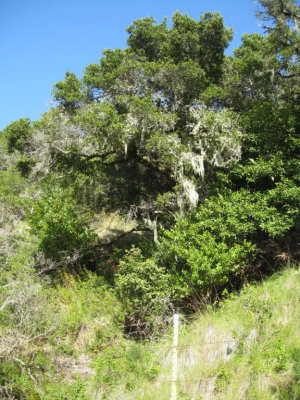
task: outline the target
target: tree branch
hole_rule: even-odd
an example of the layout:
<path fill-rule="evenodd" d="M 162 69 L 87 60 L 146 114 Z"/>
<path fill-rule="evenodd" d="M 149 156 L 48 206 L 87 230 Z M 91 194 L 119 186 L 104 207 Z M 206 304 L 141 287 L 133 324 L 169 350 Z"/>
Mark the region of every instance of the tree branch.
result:
<path fill-rule="evenodd" d="M 113 245 L 115 243 L 121 239 L 125 237 L 134 232 L 139 232 L 146 231 L 150 232 L 152 231 L 148 228 L 132 228 L 132 229 L 124 233 L 113 239 L 109 242 L 103 243 L 97 243 L 94 247 L 93 245 L 91 249 L 101 247 L 105 247 Z"/>
<path fill-rule="evenodd" d="M 123 158 L 117 159 L 107 162 L 104 160 L 107 156 L 112 155 L 119 155 L 118 152 L 111 151 L 104 153 L 96 153 L 89 155 L 82 153 L 70 150 L 64 150 L 56 146 L 52 146 L 52 150 L 53 149 L 57 151 L 66 155 L 73 155 L 84 158 L 87 161 L 97 158 L 101 160 L 102 165 L 109 166 L 128 162 L 132 159 L 136 159 L 140 163 L 157 172 L 161 175 L 165 176 L 170 180 L 175 182 L 175 179 L 170 170 L 164 168 L 160 165 L 147 159 L 140 154 L 135 150 L 130 153 L 128 158 Z"/>
<path fill-rule="evenodd" d="M 154 170 L 160 174 L 165 176 L 170 180 L 175 182 L 175 178 L 169 170 L 163 168 L 159 165 L 154 163 L 149 160 L 144 158 L 144 157 L 137 153 L 136 152 L 134 156 L 137 160 L 137 161 L 146 166 Z"/>
<path fill-rule="evenodd" d="M 85 158 L 87 160 L 91 160 L 95 158 L 106 158 L 107 156 L 115 154 L 115 152 L 111 151 L 104 153 L 95 153 L 90 155 L 84 154 L 86 153 L 81 153 L 74 151 L 68 150 L 64 150 L 58 147 L 59 146 L 54 146 L 52 145 L 51 147 L 59 152 L 64 154 L 67 155 L 74 155 L 76 156 Z"/>

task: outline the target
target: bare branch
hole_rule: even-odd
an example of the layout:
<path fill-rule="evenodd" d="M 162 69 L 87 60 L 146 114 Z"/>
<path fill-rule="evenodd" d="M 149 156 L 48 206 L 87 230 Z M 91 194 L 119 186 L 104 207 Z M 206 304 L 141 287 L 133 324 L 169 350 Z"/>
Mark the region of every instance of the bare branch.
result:
<path fill-rule="evenodd" d="M 68 150 L 64 150 L 60 148 L 57 146 L 52 145 L 51 148 L 57 150 L 57 151 L 66 155 L 70 155 L 69 154 L 84 158 L 87 160 L 91 160 L 95 158 L 99 158 L 103 159 L 110 155 L 112 155 L 116 153 L 112 151 L 109 151 L 105 153 L 95 153 L 90 155 L 74 151 Z"/>
<path fill-rule="evenodd" d="M 7 298 L 0 308 L 0 312 L 2 312 L 7 305 L 14 302 L 13 301 L 11 298 Z M 7 284 L 6 286 L 8 286 Z"/>
<path fill-rule="evenodd" d="M 112 245 L 121 239 L 125 237 L 134 232 L 139 232 L 146 231 L 150 232 L 152 231 L 148 228 L 132 228 L 132 229 L 120 235 L 109 242 L 103 243 L 99 243 L 92 247 L 92 249 L 94 248 L 103 247 L 107 247 Z"/>

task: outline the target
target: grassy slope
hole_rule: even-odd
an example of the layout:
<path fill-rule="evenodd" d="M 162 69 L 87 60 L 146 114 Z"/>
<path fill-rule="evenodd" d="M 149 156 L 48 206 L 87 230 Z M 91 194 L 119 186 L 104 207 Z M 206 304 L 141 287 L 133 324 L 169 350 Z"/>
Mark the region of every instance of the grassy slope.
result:
<path fill-rule="evenodd" d="M 217 309 L 212 308 L 190 320 L 181 316 L 178 355 L 178 400 L 219 400 L 278 399 L 285 400 L 300 399 L 299 383 L 300 373 L 299 299 L 300 295 L 300 274 L 297 268 L 288 268 L 281 273 L 277 273 L 262 284 L 249 286 L 238 296 L 228 299 Z M 28 355 L 39 367 L 32 370 L 37 380 L 41 396 L 27 398 L 49 400 L 142 400 L 170 400 L 171 383 L 172 333 L 158 343 L 140 344 L 122 337 L 123 314 L 113 294 L 94 274 L 81 281 L 65 274 L 64 284 L 56 289 L 57 315 L 58 325 L 55 331 L 35 348 L 28 349 Z M 25 389 L 27 382 L 21 383 Z"/>
<path fill-rule="evenodd" d="M 172 334 L 155 344 L 140 344 L 124 338 L 122 332 L 124 317 L 122 309 L 113 292 L 103 280 L 92 273 L 86 273 L 83 278 L 61 272 L 60 284 L 43 289 L 48 292 L 49 306 L 54 311 L 54 328 L 37 342 L 20 347 L 20 358 L 31 365 L 32 381 L 25 368 L 15 368 L 4 364 L 0 365 L 0 378 L 2 373 L 9 377 L 13 391 L 21 392 L 20 399 L 71 400 L 139 400 L 170 399 L 171 377 Z M 288 268 L 284 272 L 276 274 L 260 285 L 251 285 L 237 297 L 228 299 L 217 309 L 211 308 L 205 313 L 193 317 L 192 321 L 181 318 L 179 349 L 179 366 L 178 399 L 193 400 L 208 399 L 280 399 L 284 400 L 299 399 L 300 357 L 299 314 L 300 272 L 295 268 Z M 20 271 L 23 257 L 14 266 Z"/>
<path fill-rule="evenodd" d="M 249 286 L 237 297 L 226 300 L 218 310 L 210 310 L 204 315 L 199 315 L 188 329 L 182 323 L 179 344 L 179 356 L 178 399 L 194 400 L 207 399 L 281 399 L 291 400 L 300 398 L 299 382 L 300 378 L 300 347 L 299 312 L 300 278 L 299 270 L 291 268 L 276 274 L 260 285 Z M 170 399 L 171 377 L 171 338 L 163 344 L 159 344 L 151 356 L 152 368 L 157 364 L 158 375 L 150 381 L 141 379 L 135 382 L 136 390 L 126 390 L 126 382 L 116 387 L 106 399 Z"/>

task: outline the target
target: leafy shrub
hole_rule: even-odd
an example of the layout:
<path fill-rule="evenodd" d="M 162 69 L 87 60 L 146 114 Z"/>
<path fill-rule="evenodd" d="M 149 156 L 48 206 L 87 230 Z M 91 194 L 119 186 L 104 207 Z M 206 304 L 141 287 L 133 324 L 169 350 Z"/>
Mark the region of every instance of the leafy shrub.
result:
<path fill-rule="evenodd" d="M 36 400 L 40 400 L 41 398 L 36 388 L 27 371 L 21 368 L 19 364 L 7 362 L 1 359 L 0 360 L 0 399 L 21 399 Z"/>
<path fill-rule="evenodd" d="M 54 188 L 39 199 L 34 206 L 32 213 L 28 217 L 30 223 L 33 231 L 37 236 L 39 240 L 39 249 L 44 252 L 47 257 L 55 259 L 59 259 L 63 253 L 70 253 L 74 250 L 88 247 L 97 238 L 89 230 L 86 226 L 86 221 L 77 215 L 75 202 L 69 194 L 59 188 Z"/>
<path fill-rule="evenodd" d="M 170 300 L 171 292 L 170 277 L 164 268 L 156 264 L 154 260 L 149 258 L 145 259 L 142 255 L 140 249 L 132 248 L 126 255 L 120 264 L 120 269 L 116 275 L 116 290 L 127 314 L 127 322 L 131 328 L 143 336 L 147 336 L 156 331 L 160 331 L 164 325 L 164 318 L 170 311 Z"/>
<path fill-rule="evenodd" d="M 242 190 L 238 192 L 228 192 L 223 195 L 219 194 L 208 199 L 198 208 L 197 212 L 178 221 L 173 230 L 165 231 L 159 250 L 160 264 L 166 267 L 172 275 L 178 289 L 177 294 L 183 296 L 190 295 L 194 289 L 201 294 L 208 294 L 213 290 L 217 290 L 229 284 L 232 279 L 234 285 L 234 277 L 242 275 L 246 267 L 252 263 L 255 255 L 255 241 L 259 234 L 272 238 L 280 239 L 295 225 L 299 209 L 296 205 L 296 198 L 299 193 L 294 186 L 280 184 L 277 188 L 264 193 L 253 194 L 246 190 Z"/>

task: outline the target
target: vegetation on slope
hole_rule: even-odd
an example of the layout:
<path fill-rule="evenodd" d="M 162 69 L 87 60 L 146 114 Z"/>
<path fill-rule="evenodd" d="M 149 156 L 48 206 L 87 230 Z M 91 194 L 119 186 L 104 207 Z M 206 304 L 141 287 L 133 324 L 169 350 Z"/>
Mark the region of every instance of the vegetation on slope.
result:
<path fill-rule="evenodd" d="M 244 399 L 251 400 L 266 399 L 297 400 L 300 395 L 299 389 L 300 375 L 299 297 L 300 281 L 299 268 L 288 268 L 275 274 L 263 283 L 249 285 L 238 295 L 231 295 L 217 307 L 208 307 L 205 313 L 193 317 L 192 323 L 186 317 L 182 316 L 178 348 L 178 398 L 188 400 L 213 399 Z M 171 391 L 171 376 L 172 338 L 170 333 L 170 338 L 154 346 L 152 360 L 153 365 L 157 364 L 158 375 L 152 381 L 144 379 L 138 382 L 135 390 L 128 390 L 126 380 L 108 395 L 107 399 L 144 399 L 150 400 L 156 398 L 169 400 Z"/>
<path fill-rule="evenodd" d="M 8 125 L 0 135 L 0 389 L 3 399 L 58 399 L 150 398 L 169 395 L 161 381 L 168 377 L 169 351 L 153 344 L 169 331 L 175 308 L 187 315 L 227 296 L 256 279 L 260 280 L 279 269 L 283 261 L 296 263 L 299 258 L 300 207 L 299 170 L 299 8 L 295 0 L 260 0 L 259 18 L 270 23 L 264 35 L 243 35 L 241 46 L 226 58 L 224 52 L 233 35 L 218 13 L 204 13 L 197 21 L 176 11 L 169 26 L 165 21 L 158 23 L 151 17 L 135 21 L 128 29 L 128 48 L 104 51 L 98 63 L 87 66 L 81 81 L 71 72 L 54 86 L 55 105 L 37 121 L 21 119 Z M 222 307 L 222 319 L 218 311 L 200 318 L 205 331 L 193 329 L 199 337 L 218 336 L 223 345 L 212 352 L 205 350 L 212 363 L 204 364 L 198 351 L 182 352 L 184 371 L 197 380 L 196 385 L 181 384 L 182 396 L 213 396 L 220 398 L 297 397 L 296 376 L 297 352 L 291 344 L 296 326 L 288 318 L 296 315 L 293 306 L 286 311 L 288 321 L 281 319 L 287 295 L 294 299 L 297 274 L 291 271 L 281 280 L 287 294 L 267 283 L 263 286 L 274 303 L 254 289 Z M 118 214 L 119 219 L 106 234 L 107 216 Z M 233 344 L 221 361 L 226 337 Z M 198 382 L 204 368 L 207 387 Z M 228 307 L 234 309 L 236 321 L 230 314 Z M 186 340 L 194 338 L 191 330 Z M 260 354 L 270 361 L 266 365 Z"/>

